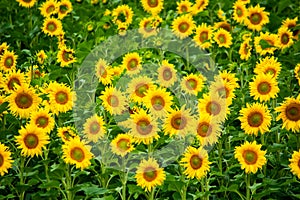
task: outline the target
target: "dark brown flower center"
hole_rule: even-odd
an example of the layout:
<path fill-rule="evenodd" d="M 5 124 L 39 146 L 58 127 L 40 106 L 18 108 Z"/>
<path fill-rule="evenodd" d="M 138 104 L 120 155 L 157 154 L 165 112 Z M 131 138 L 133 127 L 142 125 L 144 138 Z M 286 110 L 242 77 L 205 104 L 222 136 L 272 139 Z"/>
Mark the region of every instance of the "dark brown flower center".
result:
<path fill-rule="evenodd" d="M 176 129 L 177 130 L 181 130 L 185 128 L 187 124 L 187 120 L 185 116 L 181 115 L 179 112 L 178 114 L 174 115 L 171 120 L 171 124 L 172 128 Z"/>
<path fill-rule="evenodd" d="M 115 95 L 110 95 L 109 97 L 108 95 L 107 101 L 109 105 L 113 107 L 117 107 L 119 104 L 119 100 L 117 96 Z"/>
<path fill-rule="evenodd" d="M 130 147 L 130 144 L 128 139 L 120 139 L 117 143 L 117 145 L 118 149 L 122 151 L 123 152 L 127 151 Z"/>
<path fill-rule="evenodd" d="M 289 104 L 286 108 L 286 116 L 289 120 L 293 121 L 297 121 L 300 120 L 300 104 L 296 103 L 293 103 Z"/>
<path fill-rule="evenodd" d="M 104 66 L 100 65 L 99 67 L 98 65 L 98 72 L 101 77 L 106 78 L 107 74 L 106 68 Z"/>
<path fill-rule="evenodd" d="M 47 30 L 51 32 L 55 32 L 57 29 L 57 25 L 53 22 L 49 22 L 46 27 Z"/>
<path fill-rule="evenodd" d="M 16 85 L 19 85 L 20 87 L 21 83 L 20 80 L 18 78 L 14 77 L 12 78 L 8 81 L 7 85 L 9 89 L 9 90 L 13 90 Z"/>
<path fill-rule="evenodd" d="M 208 32 L 206 31 L 202 31 L 200 34 L 200 35 L 199 39 L 201 43 L 206 42 L 204 41 L 208 40 Z"/>
<path fill-rule="evenodd" d="M 206 106 L 206 112 L 210 114 L 211 115 L 218 115 L 221 111 L 221 106 L 218 102 L 214 101 L 210 101 Z"/>
<path fill-rule="evenodd" d="M 270 83 L 266 82 L 262 82 L 260 83 L 259 83 L 257 87 L 257 91 L 261 94 L 264 95 L 268 94 L 271 90 L 271 86 Z"/>
<path fill-rule="evenodd" d="M 138 134 L 145 135 L 149 135 L 147 134 L 151 133 L 153 127 L 150 123 L 148 119 L 142 119 L 138 121 L 136 125 L 137 131 L 140 133 Z"/>
<path fill-rule="evenodd" d="M 243 10 L 239 7 L 236 8 L 236 13 L 238 17 L 242 17 L 243 15 Z"/>
<path fill-rule="evenodd" d="M 39 139 L 37 135 L 32 133 L 30 133 L 26 135 L 23 140 L 25 145 L 28 149 L 33 149 L 37 147 L 39 143 Z"/>
<path fill-rule="evenodd" d="M 196 170 L 200 168 L 201 168 L 203 161 L 203 159 L 198 155 L 192 155 L 190 159 L 190 164 L 193 169 Z"/>
<path fill-rule="evenodd" d="M 229 92 L 228 88 L 223 86 L 224 87 L 221 87 L 217 89 L 218 95 L 222 98 L 228 98 L 229 96 Z"/>
<path fill-rule="evenodd" d="M 47 125 L 49 124 L 49 118 L 45 116 L 41 116 L 37 118 L 35 123 L 36 123 L 37 126 L 40 127 L 44 128 L 48 126 Z"/>
<path fill-rule="evenodd" d="M 254 113 L 250 113 L 247 119 L 248 123 L 251 127 L 259 127 L 263 122 L 263 115 L 259 112 L 252 112 Z"/>
<path fill-rule="evenodd" d="M 13 66 L 14 62 L 14 58 L 12 56 L 8 56 L 8 58 L 7 56 L 4 62 L 4 66 L 7 68 L 11 68 Z"/>
<path fill-rule="evenodd" d="M 185 84 L 186 84 L 186 87 L 190 90 L 195 90 L 197 87 L 197 81 L 195 79 L 191 78 L 192 79 L 188 79 Z"/>
<path fill-rule="evenodd" d="M 143 173 L 143 177 L 146 181 L 151 182 L 155 180 L 158 174 L 157 173 L 156 169 L 153 167 L 147 167 L 144 171 Z"/>
<path fill-rule="evenodd" d="M 93 121 L 89 126 L 89 133 L 92 134 L 98 134 L 100 130 L 100 126 L 99 122 L 95 121 Z"/>
<path fill-rule="evenodd" d="M 289 40 L 289 35 L 287 33 L 283 33 L 285 34 L 282 34 L 281 39 L 281 43 L 285 45 L 288 44 Z"/>
<path fill-rule="evenodd" d="M 188 30 L 190 26 L 187 22 L 181 22 L 178 26 L 178 28 L 181 33 L 185 33 L 187 30 L 188 32 Z"/>
<path fill-rule="evenodd" d="M 55 6 L 54 5 L 50 5 L 50 6 L 46 8 L 46 13 L 49 14 L 53 12 L 54 10 L 55 12 Z"/>
<path fill-rule="evenodd" d="M 64 91 L 60 91 L 56 93 L 55 96 L 55 100 L 58 104 L 62 104 L 62 105 L 67 103 L 68 101 L 68 97 L 67 93 L 63 92 Z"/>
<path fill-rule="evenodd" d="M 0 154 L 0 168 L 1 168 L 3 164 L 4 166 L 4 156 L 3 158 L 2 154 Z"/>
<path fill-rule="evenodd" d="M 274 76 L 273 77 L 275 76 L 276 72 L 276 70 L 272 68 L 268 68 L 265 70 L 265 74 L 269 74 Z"/>
<path fill-rule="evenodd" d="M 256 164 L 258 157 L 257 153 L 251 150 L 246 150 L 244 151 L 242 156 L 243 156 L 245 162 L 249 165 L 251 165 Z"/>
<path fill-rule="evenodd" d="M 212 132 L 212 128 L 209 123 L 205 122 L 200 122 L 198 125 L 197 130 L 197 134 L 202 137 L 208 137 Z"/>
<path fill-rule="evenodd" d="M 148 84 L 141 83 L 137 85 L 135 90 L 135 94 L 140 97 L 142 98 L 146 95 L 145 94 L 149 88 Z"/>
<path fill-rule="evenodd" d="M 72 60 L 73 60 L 73 56 L 71 51 L 64 50 L 62 54 L 62 58 L 64 62 L 68 62 Z"/>
<path fill-rule="evenodd" d="M 180 8 L 181 12 L 183 12 L 183 13 L 188 11 L 188 9 L 186 5 L 182 5 Z"/>
<path fill-rule="evenodd" d="M 226 36 L 224 34 L 220 34 L 218 37 L 218 39 L 221 44 L 226 43 Z"/>
<path fill-rule="evenodd" d="M 148 0 L 147 2 L 149 6 L 149 7 L 153 8 L 158 6 L 159 2 L 158 0 Z"/>
<path fill-rule="evenodd" d="M 157 110 L 161 110 L 163 109 L 165 105 L 165 101 L 164 101 L 163 97 L 159 96 L 153 96 L 151 99 L 151 103 L 154 109 Z"/>
<path fill-rule="evenodd" d="M 137 69 L 138 65 L 138 60 L 136 59 L 131 59 L 128 63 L 127 68 L 129 71 L 133 71 L 133 70 Z"/>
<path fill-rule="evenodd" d="M 250 15 L 250 22 L 255 25 L 257 25 L 261 23 L 262 19 L 262 15 L 259 13 L 254 13 Z"/>
<path fill-rule="evenodd" d="M 172 77 L 173 76 L 172 73 L 171 69 L 167 68 L 163 70 L 163 74 L 162 75 L 164 80 L 169 81 Z"/>
<path fill-rule="evenodd" d="M 71 149 L 70 153 L 70 157 L 74 160 L 76 160 L 78 162 L 82 162 L 84 160 L 85 156 L 84 152 L 81 148 L 77 147 L 73 147 L 75 148 Z"/>
<path fill-rule="evenodd" d="M 33 99 L 31 95 L 27 93 L 23 92 L 21 93 L 20 93 L 16 96 L 15 101 L 15 102 L 18 107 L 22 109 L 26 109 L 32 106 L 33 102 Z"/>

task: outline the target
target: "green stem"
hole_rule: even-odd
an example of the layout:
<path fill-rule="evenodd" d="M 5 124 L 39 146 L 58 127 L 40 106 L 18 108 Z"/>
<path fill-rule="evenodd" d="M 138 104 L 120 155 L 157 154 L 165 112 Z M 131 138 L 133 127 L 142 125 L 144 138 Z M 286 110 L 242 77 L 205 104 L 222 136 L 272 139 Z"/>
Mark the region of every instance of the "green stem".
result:
<path fill-rule="evenodd" d="M 20 166 L 20 183 L 21 187 L 25 182 L 24 175 L 24 169 L 25 165 L 24 167 L 25 161 L 25 159 L 22 155 L 20 159 L 21 159 L 20 163 L 21 161 Z M 25 195 L 25 191 L 22 191 L 20 194 L 20 200 L 23 200 Z"/>
<path fill-rule="evenodd" d="M 148 197 L 148 200 L 154 200 L 155 188 L 155 186 L 151 191 Z"/>
<path fill-rule="evenodd" d="M 222 149 L 223 151 L 222 147 L 222 143 L 221 140 L 218 144 L 218 150 L 219 164 L 219 170 L 222 175 L 222 167 L 223 169 L 222 164 Z"/>
<path fill-rule="evenodd" d="M 208 180 L 207 176 L 205 176 L 205 192 L 207 192 L 207 197 L 206 195 L 205 199 L 209 200 L 209 178 Z"/>
<path fill-rule="evenodd" d="M 122 200 L 126 200 L 126 191 L 127 177 L 126 166 L 125 159 L 126 158 L 122 157 L 122 169 L 121 173 L 122 183 L 122 197 L 121 195 Z"/>
<path fill-rule="evenodd" d="M 250 200 L 251 199 L 250 192 L 250 173 L 247 173 L 246 176 L 246 200 Z"/>
<path fill-rule="evenodd" d="M 73 192 L 71 191 L 72 187 L 72 181 L 70 169 L 70 165 L 68 163 L 65 171 L 66 179 L 66 188 L 67 196 L 67 200 L 72 200 L 73 198 Z"/>

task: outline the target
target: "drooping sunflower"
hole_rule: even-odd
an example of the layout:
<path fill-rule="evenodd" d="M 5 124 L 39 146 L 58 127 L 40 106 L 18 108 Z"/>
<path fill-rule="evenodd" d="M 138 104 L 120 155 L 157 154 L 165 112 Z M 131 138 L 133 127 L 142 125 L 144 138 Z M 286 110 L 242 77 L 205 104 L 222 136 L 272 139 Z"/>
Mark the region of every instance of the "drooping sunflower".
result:
<path fill-rule="evenodd" d="M 172 23 L 172 30 L 175 35 L 181 39 L 183 39 L 187 37 L 193 33 L 193 31 L 195 28 L 196 27 L 191 15 L 187 14 L 185 15 L 183 15 L 176 18 L 174 20 Z"/>
<path fill-rule="evenodd" d="M 249 83 L 250 91 L 250 95 L 256 100 L 264 101 L 268 101 L 271 99 L 276 98 L 279 91 L 278 83 L 277 83 L 276 79 L 273 78 L 272 75 L 268 74 L 261 74 L 254 77 L 252 82 Z"/>
<path fill-rule="evenodd" d="M 138 53 L 136 52 L 132 52 L 134 53 L 128 53 L 123 57 L 122 66 L 123 68 L 127 70 L 126 73 L 126 74 L 130 75 L 134 75 L 140 72 L 140 71 L 142 67 L 141 62 L 142 64 L 142 59 Z"/>
<path fill-rule="evenodd" d="M 177 78 L 176 72 L 177 72 L 173 64 L 169 63 L 167 60 L 163 60 L 161 66 L 157 69 L 158 75 L 157 81 L 160 86 L 167 87 L 167 88 L 170 87 L 176 82 Z"/>
<path fill-rule="evenodd" d="M 201 25 L 196 28 L 196 32 L 194 38 L 193 38 L 196 44 L 201 48 L 206 49 L 210 47 L 211 47 L 211 41 L 210 41 L 212 37 L 212 32 L 213 30 L 211 26 L 206 24 L 207 23 L 202 23 Z"/>
<path fill-rule="evenodd" d="M 39 9 L 40 9 L 41 15 L 47 18 L 57 13 L 57 4 L 56 0 L 48 0 L 42 4 Z"/>
<path fill-rule="evenodd" d="M 295 26 L 300 26 L 298 25 L 297 25 L 298 17 L 293 18 L 295 19 L 291 19 L 289 18 L 285 19 L 282 23 L 282 27 L 285 27 L 289 29 L 290 31 L 293 28 L 297 27 Z M 299 40 L 298 39 L 300 33 L 300 30 L 298 29 L 292 31 L 293 35 L 293 37 L 295 40 Z"/>
<path fill-rule="evenodd" d="M 63 144 L 62 146 L 63 154 L 63 158 L 65 162 L 65 163 L 69 164 L 76 165 L 76 168 L 80 168 L 82 170 L 90 166 L 91 164 L 90 160 L 92 159 L 93 155 L 90 151 L 91 147 L 82 142 L 79 137 L 75 137 L 75 138 L 70 139 L 70 141 Z"/>
<path fill-rule="evenodd" d="M 260 6 L 258 3 L 255 7 L 251 6 L 248 9 L 248 14 L 246 18 L 244 19 L 244 23 L 247 25 L 248 29 L 252 30 L 261 31 L 262 27 L 268 23 L 269 23 L 269 13 L 264 11 L 265 9 L 264 7 L 260 7 Z"/>
<path fill-rule="evenodd" d="M 251 56 L 251 54 L 252 46 L 250 45 L 251 39 L 247 39 L 243 41 L 240 47 L 239 51 L 240 57 L 242 60 L 246 60 L 247 61 Z"/>
<path fill-rule="evenodd" d="M 50 139 L 48 134 L 47 134 L 41 129 L 32 124 L 29 124 L 25 126 L 27 127 L 22 127 L 19 131 L 19 135 L 15 136 L 18 147 L 21 151 L 22 156 L 28 156 L 32 157 L 36 156 L 41 155 L 46 146 L 50 141 L 48 140 Z"/>
<path fill-rule="evenodd" d="M 36 0 L 16 0 L 19 4 L 19 5 L 23 7 L 30 8 L 34 6 L 34 4 L 38 1 Z"/>
<path fill-rule="evenodd" d="M 67 14 L 71 12 L 73 8 L 72 7 L 72 3 L 68 0 L 61 0 L 61 1 L 57 3 L 57 9 L 58 17 L 59 19 L 63 19 Z"/>
<path fill-rule="evenodd" d="M 72 139 L 76 137 L 78 137 L 75 132 L 74 128 L 70 126 L 65 126 L 67 127 L 59 127 L 57 130 L 57 135 L 61 138 L 64 143 L 68 142 Z"/>
<path fill-rule="evenodd" d="M 198 140 L 199 139 L 201 146 L 212 145 L 216 143 L 217 143 L 219 136 L 220 138 L 221 127 L 218 123 L 214 122 L 210 116 L 206 115 L 201 115 L 197 123 L 196 131 L 197 135 Z"/>
<path fill-rule="evenodd" d="M 128 89 L 127 91 L 132 101 L 139 103 L 142 103 L 144 99 L 144 98 L 149 90 L 153 90 L 154 89 L 154 85 L 152 79 L 146 76 L 138 76 L 140 77 L 133 78 L 128 84 Z"/>
<path fill-rule="evenodd" d="M 5 173 L 8 173 L 8 168 L 9 170 L 12 166 L 12 163 L 13 161 L 11 157 L 11 153 L 8 147 L 1 143 L 0 144 L 0 175 L 3 176 L 4 176 Z"/>
<path fill-rule="evenodd" d="M 0 58 L 4 53 L 4 52 L 8 50 L 9 46 L 9 44 L 8 46 L 6 42 L 3 42 L 0 46 Z"/>
<path fill-rule="evenodd" d="M 141 109 L 140 108 L 137 112 L 131 115 L 128 126 L 130 129 L 129 133 L 134 139 L 137 144 L 143 143 L 147 145 L 153 143 L 153 140 L 157 140 L 160 136 L 158 135 L 159 127 L 158 129 L 158 124 L 155 118 L 148 114 L 147 114 L 145 110 Z"/>
<path fill-rule="evenodd" d="M 245 172 L 248 173 L 256 173 L 260 167 L 260 170 L 264 164 L 265 165 L 267 161 L 265 156 L 266 152 L 266 151 L 261 150 L 261 145 L 256 144 L 256 141 L 248 143 L 250 142 L 247 141 L 243 144 L 235 148 L 235 158 L 238 159 L 238 160 L 241 165 L 241 169 L 245 169 Z"/>
<path fill-rule="evenodd" d="M 154 15 L 154 16 L 159 14 L 163 8 L 163 0 L 141 0 L 142 5 L 144 10 L 149 13 L 153 15 Z"/>
<path fill-rule="evenodd" d="M 173 98 L 169 92 L 167 92 L 165 88 L 156 88 L 153 90 L 149 90 L 146 95 L 144 99 L 144 103 L 147 108 L 149 109 L 151 114 L 156 117 L 160 118 L 164 118 L 168 112 L 172 110 L 171 107 Z"/>
<path fill-rule="evenodd" d="M 246 17 L 248 16 L 248 12 L 246 7 L 244 3 L 237 1 L 236 1 L 233 6 L 233 19 L 239 23 L 243 23 Z"/>
<path fill-rule="evenodd" d="M 277 41 L 278 38 L 276 34 L 271 34 L 268 32 L 264 33 L 260 32 L 260 35 L 254 38 L 254 44 L 256 52 L 263 56 L 267 54 L 267 53 L 272 54 L 273 54 L 276 49 L 277 49 L 276 45 Z"/>
<path fill-rule="evenodd" d="M 45 18 L 43 23 L 43 27 L 42 29 L 44 33 L 52 37 L 53 36 L 57 36 L 63 32 L 62 27 L 62 22 L 59 20 L 55 18 L 51 17 L 49 18 Z"/>
<path fill-rule="evenodd" d="M 166 175 L 163 169 L 164 168 L 160 168 L 159 165 L 155 159 L 151 158 L 150 158 L 147 160 L 143 159 L 140 163 L 137 169 L 135 177 L 137 182 L 137 185 L 141 187 L 147 191 L 151 192 L 154 188 L 154 187 L 162 185 L 164 180 L 166 179 Z"/>
<path fill-rule="evenodd" d="M 40 50 L 40 51 L 36 53 L 38 63 L 42 65 L 43 63 L 44 65 L 44 63 L 47 58 L 47 56 L 44 50 Z"/>
<path fill-rule="evenodd" d="M 26 77 L 24 73 L 23 74 L 20 70 L 14 71 L 16 70 L 11 70 L 4 76 L 1 85 L 2 85 L 5 91 L 10 92 L 16 89 L 16 86 L 24 86 L 29 83 L 29 81 L 27 77 Z"/>
<path fill-rule="evenodd" d="M 211 94 L 215 94 L 219 96 L 221 98 L 226 100 L 226 105 L 229 106 L 232 104 L 232 100 L 233 100 L 235 96 L 234 91 L 234 86 L 228 82 L 224 81 L 222 80 L 224 79 L 218 79 L 211 83 L 210 87 L 210 92 Z"/>
<path fill-rule="evenodd" d="M 196 0 L 196 1 L 192 8 L 192 14 L 195 15 L 201 12 L 208 6 L 209 2 L 209 0 Z"/>
<path fill-rule="evenodd" d="M 30 121 L 30 125 L 31 124 L 37 127 L 42 129 L 45 133 L 50 133 L 53 129 L 55 125 L 55 121 L 52 115 L 50 114 L 48 109 L 40 109 L 37 111 L 32 113 Z"/>
<path fill-rule="evenodd" d="M 222 28 L 221 28 L 217 30 L 218 31 L 214 33 L 214 39 L 217 43 L 219 47 L 221 47 L 230 48 L 230 47 L 232 44 L 232 37 L 230 33 L 224 29 Z"/>
<path fill-rule="evenodd" d="M 180 109 L 176 109 L 172 110 L 169 114 L 167 114 L 163 127 L 165 135 L 167 135 L 167 134 L 171 136 L 175 135 L 178 136 L 183 137 L 189 134 L 195 134 L 196 127 L 195 129 L 195 127 L 196 121 L 190 110 L 185 108 L 185 106 L 184 106 Z"/>
<path fill-rule="evenodd" d="M 259 59 L 259 62 L 257 62 L 254 71 L 254 73 L 259 75 L 260 74 L 268 74 L 272 75 L 272 77 L 276 79 L 279 75 L 281 70 L 281 63 L 277 61 L 277 57 L 272 56 L 270 57 L 269 56 Z"/>
<path fill-rule="evenodd" d="M 109 70 L 109 67 L 107 63 L 104 59 L 100 58 L 97 62 L 95 66 L 95 71 L 97 78 L 98 76 L 99 82 L 100 82 L 104 85 L 107 85 L 112 83 L 112 77 L 113 79 L 112 72 L 112 71 Z"/>
<path fill-rule="evenodd" d="M 188 178 L 192 178 L 190 179 L 196 178 L 199 180 L 205 176 L 210 170 L 210 166 L 211 162 L 209 162 L 208 155 L 207 151 L 200 147 L 197 149 L 191 146 L 189 146 L 186 150 L 180 162 L 181 164 L 185 169 L 184 173 L 187 177 Z"/>
<path fill-rule="evenodd" d="M 177 13 L 179 14 L 183 14 L 188 13 L 192 11 L 192 3 L 188 0 L 182 0 L 179 2 L 177 2 Z"/>
<path fill-rule="evenodd" d="M 7 97 L 7 101 L 9 102 L 9 108 L 10 110 L 13 114 L 22 118 L 29 118 L 32 112 L 37 111 L 38 107 L 41 102 L 41 98 L 37 95 L 34 89 L 26 85 L 18 87 Z"/>
<path fill-rule="evenodd" d="M 278 38 L 276 46 L 281 49 L 284 49 L 289 47 L 294 44 L 293 39 L 293 34 L 292 32 L 287 29 L 289 28 L 283 27 L 282 27 L 278 29 Z"/>
<path fill-rule="evenodd" d="M 118 155 L 123 157 L 133 150 L 134 150 L 133 142 L 134 142 L 133 138 L 130 135 L 126 134 L 118 134 L 116 138 L 112 140 L 111 144 L 110 145 L 113 153 L 117 154 Z"/>
<path fill-rule="evenodd" d="M 184 77 L 183 78 L 181 82 L 181 89 L 185 92 L 189 94 L 197 95 L 199 91 L 200 92 L 203 89 L 205 80 L 206 79 L 203 75 L 199 74 L 194 74 L 192 73 Z"/>
<path fill-rule="evenodd" d="M 297 151 L 294 151 L 291 159 L 289 159 L 290 163 L 289 166 L 291 170 L 291 172 L 295 175 L 300 179 L 300 149 L 297 153 Z"/>
<path fill-rule="evenodd" d="M 16 68 L 17 60 L 18 56 L 16 55 L 15 55 L 14 51 L 10 51 L 6 50 L 0 58 L 0 70 L 8 71 L 12 70 Z"/>
<path fill-rule="evenodd" d="M 99 97 L 102 101 L 102 104 L 106 111 L 107 110 L 110 114 L 114 115 L 117 115 L 122 114 L 123 111 L 126 110 L 127 102 L 127 100 L 125 96 L 121 91 L 116 88 L 112 87 L 106 87 L 104 91 L 101 92 L 101 96 Z"/>
<path fill-rule="evenodd" d="M 299 86 L 300 84 L 300 63 L 298 64 L 297 64 L 294 70 L 295 76 L 298 81 Z"/>
<path fill-rule="evenodd" d="M 106 128 L 104 126 L 104 121 L 102 116 L 99 116 L 95 114 L 96 115 L 94 115 L 87 119 L 86 120 L 83 126 L 84 127 L 83 134 L 84 132 L 84 137 L 89 141 L 91 141 L 95 143 L 100 139 L 103 138 L 106 132 Z"/>
<path fill-rule="evenodd" d="M 275 109 L 279 114 L 276 119 L 279 120 L 281 119 L 283 122 L 283 128 L 284 128 L 288 130 L 292 130 L 294 132 L 299 132 L 300 128 L 300 95 L 296 98 L 290 97 L 286 98 L 284 102 L 279 106 L 276 108 Z"/>
<path fill-rule="evenodd" d="M 268 131 L 271 124 L 271 116 L 267 106 L 259 103 L 255 103 L 251 104 L 246 104 L 246 108 L 242 108 L 240 111 L 240 115 L 239 119 L 241 122 L 241 127 L 245 132 L 247 134 L 253 135 L 257 136 L 259 131 L 262 135 L 263 134 Z"/>
<path fill-rule="evenodd" d="M 219 72 L 219 76 L 223 79 L 224 82 L 228 82 L 230 84 L 235 88 L 239 88 L 239 84 L 237 83 L 238 79 L 238 78 L 235 77 L 235 73 L 231 73 L 226 71 L 226 70 Z M 220 78 L 216 77 L 216 81 L 217 80 Z"/>
<path fill-rule="evenodd" d="M 69 48 L 68 48 L 65 46 L 64 46 L 60 48 L 57 55 L 57 61 L 60 62 L 61 67 L 64 67 L 69 65 L 75 62 L 76 62 L 76 57 L 74 56 L 75 52 L 73 49 Z"/>
<path fill-rule="evenodd" d="M 127 5 L 120 5 L 112 11 L 112 15 L 114 23 L 119 26 L 119 25 L 123 25 L 122 24 L 127 26 L 131 24 L 132 22 L 133 16 L 133 12 L 131 8 Z"/>

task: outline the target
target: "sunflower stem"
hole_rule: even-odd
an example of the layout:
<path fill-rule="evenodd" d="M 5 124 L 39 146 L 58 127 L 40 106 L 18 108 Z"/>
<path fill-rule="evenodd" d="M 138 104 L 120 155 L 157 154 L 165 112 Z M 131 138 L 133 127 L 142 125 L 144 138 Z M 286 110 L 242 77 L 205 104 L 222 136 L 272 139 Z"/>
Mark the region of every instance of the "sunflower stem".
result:
<path fill-rule="evenodd" d="M 122 197 L 121 195 L 122 200 L 126 200 L 126 191 L 127 177 L 126 168 L 125 159 L 126 158 L 122 157 L 122 167 L 121 176 L 120 174 L 122 181 Z"/>
<path fill-rule="evenodd" d="M 222 143 L 221 140 L 218 144 L 218 150 L 219 164 L 219 170 L 222 175 L 222 167 L 223 169 L 222 164 Z"/>
<path fill-rule="evenodd" d="M 250 190 L 250 173 L 247 173 L 246 176 L 246 200 L 250 200 L 251 199 Z"/>
<path fill-rule="evenodd" d="M 68 163 L 65 171 L 66 179 L 66 186 L 67 196 L 67 200 L 72 200 L 73 198 L 73 192 L 71 191 L 72 185 L 72 181 L 70 169 L 70 165 Z"/>
<path fill-rule="evenodd" d="M 22 156 L 21 155 L 20 162 L 20 171 L 19 169 L 20 177 L 20 184 L 21 186 L 24 185 L 25 180 L 24 179 L 24 169 L 25 165 L 24 167 L 25 162 L 25 158 Z M 20 200 L 23 200 L 25 195 L 25 191 L 21 191 L 20 196 L 19 195 Z"/>
<path fill-rule="evenodd" d="M 155 186 L 151 191 L 148 197 L 148 200 L 154 200 L 155 188 Z"/>

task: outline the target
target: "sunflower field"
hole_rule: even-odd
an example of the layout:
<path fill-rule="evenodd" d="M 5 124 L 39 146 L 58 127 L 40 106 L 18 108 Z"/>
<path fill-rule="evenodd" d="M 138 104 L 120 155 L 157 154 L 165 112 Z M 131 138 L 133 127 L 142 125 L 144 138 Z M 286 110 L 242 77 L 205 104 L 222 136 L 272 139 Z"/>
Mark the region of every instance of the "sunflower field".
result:
<path fill-rule="evenodd" d="M 0 199 L 79 199 L 110 200 L 145 199 L 150 200 L 185 199 L 300 199 L 300 21 L 300 1 L 286 0 L 131 0 L 1 0 L 0 45 Z"/>

